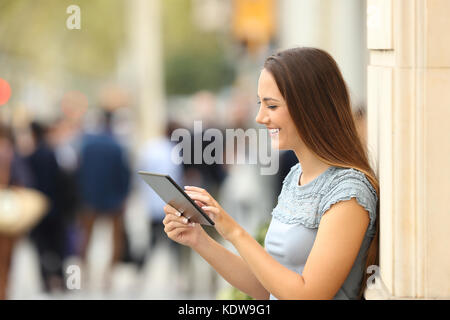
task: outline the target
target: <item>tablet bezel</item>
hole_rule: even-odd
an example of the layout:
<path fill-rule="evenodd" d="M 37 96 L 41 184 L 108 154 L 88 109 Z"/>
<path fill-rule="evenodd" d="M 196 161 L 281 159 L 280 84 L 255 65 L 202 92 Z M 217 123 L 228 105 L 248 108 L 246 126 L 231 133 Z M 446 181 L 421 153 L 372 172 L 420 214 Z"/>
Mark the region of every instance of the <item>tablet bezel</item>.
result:
<path fill-rule="evenodd" d="M 193 199 L 191 199 L 177 183 L 168 175 L 164 174 L 160 174 L 143 171 L 138 171 L 139 176 L 140 175 L 147 176 L 155 176 L 165 178 L 174 186 L 176 190 L 182 194 L 185 199 L 189 201 L 198 212 L 199 213 L 203 216 L 209 224 L 201 224 L 209 226 L 214 226 L 215 224 L 207 214 L 195 203 Z M 159 194 L 153 187 L 152 185 L 148 183 L 145 179 L 143 179 L 153 190 L 160 197 L 163 202 L 167 203 Z"/>

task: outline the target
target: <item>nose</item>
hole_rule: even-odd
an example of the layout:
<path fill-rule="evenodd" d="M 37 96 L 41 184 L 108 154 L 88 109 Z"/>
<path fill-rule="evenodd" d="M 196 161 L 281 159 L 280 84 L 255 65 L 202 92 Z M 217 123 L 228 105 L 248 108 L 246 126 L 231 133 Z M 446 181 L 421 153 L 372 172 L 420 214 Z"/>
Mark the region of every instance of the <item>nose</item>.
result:
<path fill-rule="evenodd" d="M 260 124 L 267 124 L 269 122 L 269 118 L 267 114 L 264 113 L 262 106 L 259 109 L 258 113 L 255 119 L 256 122 Z"/>

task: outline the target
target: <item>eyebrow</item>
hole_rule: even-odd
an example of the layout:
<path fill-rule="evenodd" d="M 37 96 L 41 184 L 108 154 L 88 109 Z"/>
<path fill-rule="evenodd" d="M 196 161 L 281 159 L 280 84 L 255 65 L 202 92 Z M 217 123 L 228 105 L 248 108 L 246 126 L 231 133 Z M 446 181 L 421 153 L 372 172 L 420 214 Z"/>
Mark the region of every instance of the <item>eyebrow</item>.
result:
<path fill-rule="evenodd" d="M 280 102 L 279 100 L 269 97 L 265 97 L 261 100 L 264 101 L 266 102 L 267 101 L 273 101 Z M 259 99 L 259 96 L 256 97 Z"/>

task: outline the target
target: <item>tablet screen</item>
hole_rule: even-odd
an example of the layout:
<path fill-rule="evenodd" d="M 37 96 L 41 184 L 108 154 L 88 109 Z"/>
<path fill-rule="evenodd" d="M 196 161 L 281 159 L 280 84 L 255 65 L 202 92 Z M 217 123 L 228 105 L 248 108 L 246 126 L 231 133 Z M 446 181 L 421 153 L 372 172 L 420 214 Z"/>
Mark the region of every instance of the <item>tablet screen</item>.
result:
<path fill-rule="evenodd" d="M 144 180 L 158 195 L 162 200 L 176 209 L 185 217 L 189 219 L 190 222 L 194 222 L 206 225 L 212 226 L 215 224 L 188 195 L 184 191 L 169 175 L 164 175 L 142 171 L 137 172 Z"/>

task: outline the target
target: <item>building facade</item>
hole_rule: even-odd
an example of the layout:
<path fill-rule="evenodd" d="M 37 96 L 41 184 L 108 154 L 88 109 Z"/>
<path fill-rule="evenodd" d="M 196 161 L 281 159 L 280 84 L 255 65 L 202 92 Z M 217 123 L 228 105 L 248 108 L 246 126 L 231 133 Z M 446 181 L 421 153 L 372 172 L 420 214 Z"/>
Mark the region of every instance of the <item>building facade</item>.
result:
<path fill-rule="evenodd" d="M 368 147 L 373 157 L 372 162 L 379 174 L 381 191 L 380 202 L 380 285 L 366 291 L 367 299 L 450 299 L 450 238 L 448 233 L 450 222 L 450 205 L 448 201 L 450 190 L 450 131 L 447 124 L 450 117 L 450 33 L 446 32 L 450 27 L 450 2 L 445 0 L 369 0 L 367 4 L 368 20 L 368 47 L 370 51 L 370 62 L 368 68 Z"/>

